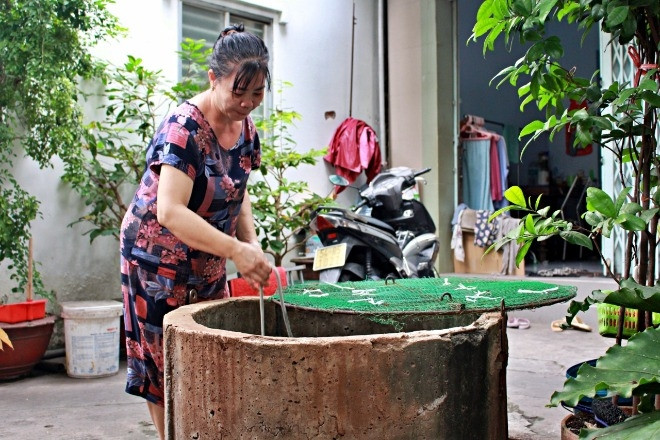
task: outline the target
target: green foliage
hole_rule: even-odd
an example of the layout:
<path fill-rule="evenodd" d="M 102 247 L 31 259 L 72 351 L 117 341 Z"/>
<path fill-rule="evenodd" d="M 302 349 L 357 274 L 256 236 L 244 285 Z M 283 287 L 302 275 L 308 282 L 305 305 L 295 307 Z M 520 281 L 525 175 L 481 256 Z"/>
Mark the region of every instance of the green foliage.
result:
<path fill-rule="evenodd" d="M 575 406 L 582 397 L 595 397 L 598 391 L 606 390 L 609 396 L 617 395 L 628 398 L 633 395 L 640 396 L 650 393 L 660 393 L 660 352 L 654 349 L 660 342 L 660 329 L 650 329 L 646 331 L 633 335 L 626 346 L 615 345 L 608 349 L 605 355 L 598 360 L 595 367 L 585 363 L 580 368 L 576 377 L 567 380 L 563 390 L 553 393 L 550 403 L 555 406 L 563 401 L 569 405 Z M 632 370 L 629 365 L 636 365 Z"/>
<path fill-rule="evenodd" d="M 88 212 L 74 223 L 87 223 L 93 227 L 88 231 L 91 241 L 100 236 L 113 236 L 118 239 L 122 219 L 132 196 L 132 192 L 139 182 L 145 167 L 145 149 L 156 130 L 159 117 L 167 113 L 184 98 L 188 98 L 202 91 L 206 85 L 200 74 L 209 55 L 209 50 L 204 49 L 203 40 L 198 41 L 186 39 L 182 44 L 179 54 L 187 68 L 186 75 L 181 82 L 171 85 L 165 80 L 161 72 L 148 69 L 142 63 L 142 59 L 129 55 L 126 62 L 120 66 L 105 65 L 105 73 L 102 77 L 103 89 L 96 97 L 101 100 L 105 118 L 88 123 L 84 133 L 82 147 L 85 154 L 67 161 L 62 178 L 78 192 L 88 207 Z"/>
<path fill-rule="evenodd" d="M 649 328 L 645 331 L 632 336 L 626 346 L 613 345 L 597 362 L 595 367 L 585 363 L 580 367 L 575 378 L 568 378 L 562 390 L 552 394 L 550 406 L 556 406 L 563 402 L 574 407 L 582 397 L 594 398 L 600 390 L 607 392 L 607 397 L 616 395 L 627 398 L 637 396 L 641 401 L 640 410 L 646 413 L 610 428 L 598 430 L 598 438 L 655 438 L 654 434 L 660 429 L 660 411 L 653 411 L 655 393 L 660 393 L 660 352 L 656 349 L 660 343 L 660 329 Z"/>
<path fill-rule="evenodd" d="M 647 439 L 651 439 L 656 438 L 660 429 L 660 411 L 656 411 L 651 413 L 641 414 L 627 419 L 626 423 L 622 423 L 616 424 L 604 429 L 592 429 L 580 431 L 580 439 L 593 440 L 606 438 L 610 440 Z"/>
<path fill-rule="evenodd" d="M 289 133 L 289 129 L 296 121 L 301 119 L 301 115 L 294 111 L 280 108 L 274 108 L 267 119 L 256 121 L 257 128 L 267 135 L 261 140 L 262 150 L 262 164 L 260 170 L 263 178 L 251 184 L 249 188 L 257 233 L 260 237 L 262 249 L 274 257 L 275 266 L 280 266 L 284 256 L 296 247 L 291 242 L 292 237 L 300 231 L 307 230 L 313 210 L 321 205 L 331 203 L 331 198 L 322 197 L 310 191 L 307 182 L 289 180 L 286 175 L 291 169 L 295 169 L 302 165 L 314 165 L 319 157 L 325 154 L 326 150 L 311 149 L 305 152 L 298 152 L 295 148 L 296 143 Z M 282 86 L 291 86 L 288 82 Z"/>
<path fill-rule="evenodd" d="M 512 204 L 497 211 L 490 216 L 491 220 L 506 211 L 515 210 L 527 213 L 518 228 L 512 230 L 488 248 L 486 252 L 499 249 L 510 242 L 515 242 L 521 245 L 516 257 L 516 264 L 520 264 L 534 241 L 542 241 L 558 235 L 569 243 L 593 249 L 593 245 L 589 231 L 586 231 L 561 217 L 561 211 L 557 210 L 549 215 L 549 206 L 538 209 L 541 201 L 540 196 L 533 204 L 531 199 L 526 200 L 521 189 L 517 185 L 505 190 L 505 197 Z"/>
<path fill-rule="evenodd" d="M 521 132 L 521 137 L 529 136 L 528 144 L 546 132 L 552 138 L 559 131 L 569 127 L 574 131 L 576 146 L 599 145 L 613 152 L 623 181 L 625 165 L 632 169 L 633 178 L 615 200 L 598 188 L 589 188 L 587 192 L 587 211 L 584 215 L 585 226 L 564 221 L 559 211 L 548 215 L 548 209 L 539 209 L 539 201 L 526 200 L 520 188 L 511 188 L 504 194 L 512 205 L 495 213 L 493 218 L 509 210 L 518 210 L 526 213 L 519 226 L 490 249 L 496 249 L 513 240 L 522 245 L 516 259 L 519 264 L 534 241 L 558 235 L 568 242 L 587 247 L 595 245 L 611 277 L 622 287 L 614 292 L 596 291 L 583 302 L 572 302 L 569 307 L 568 323 L 579 312 L 600 301 L 649 312 L 658 310 L 660 289 L 641 285 L 629 278 L 633 263 L 638 267 L 637 281 L 644 284 L 653 284 L 660 196 L 658 189 L 658 119 L 660 101 L 658 68 L 653 67 L 660 59 L 660 1 L 649 0 L 485 0 L 478 11 L 471 40 L 483 39 L 484 53 L 495 48 L 494 42 L 501 37 L 510 49 L 515 37 L 527 48 L 525 55 L 496 75 L 497 87 L 507 82 L 518 89 L 521 112 L 527 104 L 534 102 L 539 110 L 545 110 L 545 120 L 531 121 Z M 568 380 L 562 391 L 553 395 L 553 405 L 564 399 L 573 404 L 583 395 L 593 396 L 596 390 L 604 387 L 615 393 L 646 393 L 648 383 L 653 383 L 653 391 L 658 391 L 657 383 L 660 348 L 658 330 L 648 329 L 630 340 L 626 348 L 618 347 L 598 360 L 598 368 L 582 367 L 576 381 Z M 547 34 L 546 24 L 564 20 L 587 33 L 594 27 L 609 35 L 611 44 L 628 45 L 634 67 L 647 66 L 638 70 L 632 84 L 614 83 L 606 88 L 600 88 L 597 72 L 591 72 L 590 78 L 577 76 L 575 69 L 562 66 L 563 44 L 557 36 Z M 651 438 L 660 428 L 660 411 L 632 418 L 624 423 L 597 433 L 610 438 Z M 627 256 L 622 276 L 616 275 L 597 247 L 596 237 L 610 237 L 615 227 L 627 232 Z M 586 103 L 586 108 L 568 110 L 569 100 Z M 640 372 L 645 359 L 652 359 L 651 369 Z M 593 434 L 584 433 L 580 438 L 593 438 Z M 627 386 L 619 386 L 617 380 L 627 381 Z"/>
<path fill-rule="evenodd" d="M 12 175 L 13 164 L 17 156 L 25 156 L 33 160 L 41 167 L 50 167 L 52 158 L 57 157 L 65 162 L 80 155 L 79 140 L 83 132 L 80 109 L 78 105 L 76 86 L 80 78 L 91 78 L 101 71 L 89 53 L 89 48 L 101 39 L 116 35 L 120 30 L 115 19 L 106 10 L 109 0 L 19 0 L 3 3 L 0 7 L 0 52 L 2 56 L 0 67 L 0 208 L 0 261 L 9 260 L 10 277 L 18 284 L 12 291 L 24 291 L 27 278 L 27 242 L 30 235 L 30 224 L 38 214 L 39 201 L 22 188 Z M 43 287 L 39 273 L 35 270 L 34 291 L 43 296 L 50 296 Z"/>
<path fill-rule="evenodd" d="M 660 102 L 657 82 L 652 79 L 656 71 L 650 71 L 637 87 L 615 83 L 606 89 L 599 88 L 595 71 L 590 78 L 578 77 L 573 67 L 564 67 L 559 63 L 564 53 L 563 44 L 557 36 L 547 36 L 546 24 L 550 21 L 565 21 L 576 24 L 587 33 L 599 22 L 602 30 L 611 35 L 611 40 L 623 45 L 633 42 L 638 45 L 640 54 L 646 54 L 650 60 L 658 59 L 658 34 L 660 3 L 654 0 L 641 0 L 633 2 L 622 0 L 486 0 L 481 4 L 471 38 L 475 41 L 484 36 L 483 51 L 494 50 L 494 42 L 502 36 L 509 48 L 517 35 L 520 43 L 530 45 L 525 54 L 512 66 L 505 68 L 496 75 L 498 86 L 507 82 L 518 88 L 522 109 L 531 102 L 535 102 L 538 108 L 546 111 L 546 121 L 532 121 L 521 131 L 521 136 L 532 134 L 526 145 L 544 133 L 549 133 L 551 138 L 568 124 L 575 129 L 575 145 L 585 145 L 625 139 L 631 132 L 653 134 L 652 128 L 643 122 L 648 110 L 657 112 Z M 565 107 L 569 98 L 579 102 L 588 101 L 588 109 L 569 110 Z"/>

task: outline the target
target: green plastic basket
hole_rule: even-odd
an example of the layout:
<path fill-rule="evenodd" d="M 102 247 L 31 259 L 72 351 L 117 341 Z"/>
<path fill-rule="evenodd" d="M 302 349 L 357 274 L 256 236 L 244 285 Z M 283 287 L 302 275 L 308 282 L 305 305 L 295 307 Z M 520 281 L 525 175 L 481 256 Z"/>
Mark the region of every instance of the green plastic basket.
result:
<path fill-rule="evenodd" d="M 603 303 L 598 303 L 597 308 L 599 331 L 600 335 L 615 337 L 617 333 L 620 306 Z M 638 309 L 625 308 L 625 312 L 623 328 L 623 337 L 628 338 L 637 332 L 637 327 Z M 653 313 L 652 320 L 654 325 L 660 324 L 660 313 Z"/>

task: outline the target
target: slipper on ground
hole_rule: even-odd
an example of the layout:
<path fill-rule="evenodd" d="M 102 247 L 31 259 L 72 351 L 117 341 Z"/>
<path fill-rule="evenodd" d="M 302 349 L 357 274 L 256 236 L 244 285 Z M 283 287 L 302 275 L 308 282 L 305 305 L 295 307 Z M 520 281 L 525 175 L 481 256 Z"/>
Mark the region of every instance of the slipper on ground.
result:
<path fill-rule="evenodd" d="M 530 326 L 530 322 L 529 320 L 525 318 L 509 317 L 507 320 L 507 327 L 510 328 L 528 329 Z"/>
<path fill-rule="evenodd" d="M 566 329 L 571 328 L 587 332 L 591 332 L 592 328 L 588 325 L 579 317 L 574 317 L 569 327 L 565 318 L 553 321 L 552 320 L 551 326 L 551 330 L 556 332 L 560 332 Z"/>
<path fill-rule="evenodd" d="M 591 332 L 592 328 L 584 322 L 581 318 L 577 317 L 574 317 L 572 321 L 571 326 L 576 329 L 579 330 L 587 332 Z"/>
<path fill-rule="evenodd" d="M 555 332 L 559 332 L 563 331 L 566 327 L 566 320 L 564 319 L 559 319 L 551 322 L 551 330 Z"/>

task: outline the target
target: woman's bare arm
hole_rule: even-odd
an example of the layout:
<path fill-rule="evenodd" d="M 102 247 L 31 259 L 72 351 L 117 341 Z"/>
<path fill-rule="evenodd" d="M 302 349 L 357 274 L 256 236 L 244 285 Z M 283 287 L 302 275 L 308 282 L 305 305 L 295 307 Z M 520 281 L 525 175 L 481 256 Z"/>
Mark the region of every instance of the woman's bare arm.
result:
<path fill-rule="evenodd" d="M 187 207 L 192 192 L 193 182 L 186 174 L 169 165 L 163 165 L 161 168 L 158 192 L 157 214 L 159 223 L 170 230 L 177 238 L 192 248 L 233 260 L 237 269 L 248 282 L 259 284 L 264 284 L 268 279 L 271 268 L 261 249 L 249 244 L 241 242 L 216 229 Z M 252 234 L 256 242 L 256 235 L 252 224 Z M 239 217 L 239 226 L 242 220 L 243 208 Z"/>

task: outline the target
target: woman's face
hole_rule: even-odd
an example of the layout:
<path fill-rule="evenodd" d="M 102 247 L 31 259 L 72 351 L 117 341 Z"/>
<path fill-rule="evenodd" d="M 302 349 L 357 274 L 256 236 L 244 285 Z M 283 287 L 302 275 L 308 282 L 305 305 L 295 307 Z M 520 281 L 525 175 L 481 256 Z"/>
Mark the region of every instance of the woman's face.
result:
<path fill-rule="evenodd" d="M 243 88 L 239 87 L 234 93 L 232 90 L 236 73 L 236 69 L 232 74 L 227 77 L 217 80 L 210 70 L 209 75 L 211 82 L 215 84 L 215 90 L 211 90 L 212 98 L 216 106 L 225 116 L 234 121 L 240 121 L 249 115 L 251 111 L 258 107 L 263 99 L 265 91 L 265 79 L 263 75 L 257 75 L 250 84 Z"/>

